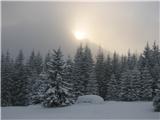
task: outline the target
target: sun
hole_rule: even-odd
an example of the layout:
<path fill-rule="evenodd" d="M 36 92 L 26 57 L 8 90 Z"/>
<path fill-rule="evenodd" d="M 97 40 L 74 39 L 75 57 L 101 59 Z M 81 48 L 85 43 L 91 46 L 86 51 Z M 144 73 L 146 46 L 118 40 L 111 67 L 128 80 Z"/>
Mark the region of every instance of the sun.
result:
<path fill-rule="evenodd" d="M 74 35 L 77 40 L 83 40 L 87 39 L 87 34 L 85 32 L 81 31 L 77 31 L 73 33 L 75 34 Z"/>

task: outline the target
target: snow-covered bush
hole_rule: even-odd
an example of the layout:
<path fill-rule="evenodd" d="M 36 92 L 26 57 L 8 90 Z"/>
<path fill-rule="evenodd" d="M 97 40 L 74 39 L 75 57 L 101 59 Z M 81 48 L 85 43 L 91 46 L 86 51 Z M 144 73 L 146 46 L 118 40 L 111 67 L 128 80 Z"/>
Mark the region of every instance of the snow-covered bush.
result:
<path fill-rule="evenodd" d="M 85 95 L 83 96 L 79 96 L 77 100 L 77 103 L 94 103 L 92 104 L 96 103 L 94 104 L 103 103 L 104 102 L 103 98 L 99 96 L 95 95 Z"/>

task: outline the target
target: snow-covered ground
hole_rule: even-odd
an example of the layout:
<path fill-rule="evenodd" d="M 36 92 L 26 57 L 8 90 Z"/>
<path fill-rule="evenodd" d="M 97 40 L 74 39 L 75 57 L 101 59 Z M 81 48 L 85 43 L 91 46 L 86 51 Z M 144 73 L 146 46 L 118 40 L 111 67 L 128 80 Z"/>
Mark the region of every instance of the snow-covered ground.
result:
<path fill-rule="evenodd" d="M 94 104 L 86 103 L 76 104 L 71 106 L 58 108 L 43 108 L 42 106 L 38 105 L 34 105 L 26 107 L 3 107 L 2 110 L 2 119 L 48 119 L 59 119 L 57 118 L 66 119 L 93 119 L 91 118 L 100 119 L 158 119 L 156 120 L 160 119 L 160 112 L 155 112 L 153 111 L 152 102 L 117 102 L 111 101 L 109 102 L 105 102 L 101 104 Z"/>

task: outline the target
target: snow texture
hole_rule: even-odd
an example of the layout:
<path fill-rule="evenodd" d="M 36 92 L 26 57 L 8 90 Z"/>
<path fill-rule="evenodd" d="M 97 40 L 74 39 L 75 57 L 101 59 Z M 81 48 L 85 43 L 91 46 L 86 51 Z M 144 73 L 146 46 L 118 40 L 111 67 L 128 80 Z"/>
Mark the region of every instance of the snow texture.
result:
<path fill-rule="evenodd" d="M 160 117 L 160 112 L 154 112 L 154 110 L 152 104 L 154 103 L 150 102 L 117 102 L 112 101 L 108 102 L 104 102 L 103 104 L 87 104 L 89 103 L 81 104 L 76 104 L 71 106 L 55 108 L 45 108 L 39 105 L 34 105 L 23 107 L 2 107 L 2 120 L 9 119 L 19 119 L 17 120 L 24 119 L 30 119 L 28 120 L 35 119 L 33 120 L 38 119 L 44 120 L 49 119 L 93 119 L 119 119 L 137 119 L 147 119 L 152 120 L 150 119 L 158 120 Z"/>
<path fill-rule="evenodd" d="M 79 96 L 77 102 L 78 103 L 90 103 L 94 104 L 103 103 L 104 101 L 102 97 L 95 95 L 85 95 L 83 96 Z"/>

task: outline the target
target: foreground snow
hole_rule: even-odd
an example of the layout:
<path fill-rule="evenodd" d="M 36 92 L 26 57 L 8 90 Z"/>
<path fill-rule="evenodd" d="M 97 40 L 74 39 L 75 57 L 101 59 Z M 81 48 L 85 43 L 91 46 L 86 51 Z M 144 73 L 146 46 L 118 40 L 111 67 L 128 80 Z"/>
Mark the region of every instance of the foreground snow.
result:
<path fill-rule="evenodd" d="M 117 102 L 111 101 L 109 102 L 105 102 L 101 104 L 92 104 L 86 103 L 76 104 L 71 106 L 58 108 L 44 108 L 39 105 L 30 106 L 26 107 L 3 107 L 2 110 L 2 119 L 11 119 L 9 118 L 16 119 L 40 119 L 38 118 L 45 119 L 59 119 L 57 118 L 65 119 L 63 118 L 69 119 L 73 118 L 74 119 L 84 119 L 82 118 L 89 119 L 93 118 L 100 119 L 126 119 L 159 119 L 160 113 L 158 112 L 153 112 L 152 103 L 153 102 Z"/>

